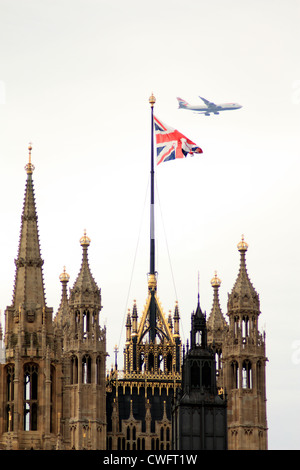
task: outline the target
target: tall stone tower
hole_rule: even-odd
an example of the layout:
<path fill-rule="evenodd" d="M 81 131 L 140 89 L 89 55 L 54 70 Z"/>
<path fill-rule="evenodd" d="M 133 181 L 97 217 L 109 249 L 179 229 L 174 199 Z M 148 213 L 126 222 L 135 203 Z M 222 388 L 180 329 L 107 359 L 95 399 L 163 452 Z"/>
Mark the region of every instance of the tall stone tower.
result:
<path fill-rule="evenodd" d="M 148 282 L 148 295 L 144 311 L 139 322 L 136 304 L 133 305 L 132 314 L 128 313 L 126 325 L 126 342 L 124 350 L 124 370 L 119 372 L 116 367 L 109 375 L 107 385 L 107 420 L 108 424 L 107 435 L 107 448 L 114 450 L 170 450 L 172 446 L 171 425 L 171 407 L 175 391 L 181 384 L 181 342 L 179 334 L 179 311 L 177 303 L 173 315 L 166 318 L 157 295 L 157 282 L 155 276 L 150 275 Z"/>
<path fill-rule="evenodd" d="M 266 390 L 266 382 L 265 369 L 267 360 L 265 350 L 265 335 L 260 333 L 258 327 L 258 321 L 260 313 L 260 304 L 259 297 L 248 276 L 246 265 L 246 254 L 248 246 L 243 237 L 238 246 L 240 254 L 240 269 L 235 283 L 231 292 L 228 296 L 227 313 L 229 320 L 228 332 L 224 329 L 224 340 L 222 346 L 222 377 L 223 387 L 228 395 L 228 448 L 235 450 L 266 450 L 268 446 L 267 433 Z"/>
<path fill-rule="evenodd" d="M 36 208 L 32 175 L 34 168 L 31 162 L 31 145 L 29 151 L 29 162 L 26 166 L 27 177 L 19 243 L 18 255 L 15 261 L 16 269 L 12 304 L 5 310 L 5 337 L 6 363 L 1 365 L 0 401 L 2 406 L 0 417 L 0 442 L 1 448 L 10 449 L 50 449 L 55 445 L 58 426 L 57 416 L 61 411 L 61 403 L 58 398 L 62 372 L 55 345 L 52 317 L 53 309 L 46 306 L 42 268 L 43 264 L 40 251 Z"/>
<path fill-rule="evenodd" d="M 5 311 L 5 357 L 1 357 L 0 370 L 0 449 L 26 450 L 31 449 L 43 450 L 64 449 L 106 449 L 106 435 L 105 385 L 106 335 L 105 329 L 100 329 L 99 316 L 101 308 L 101 293 L 90 272 L 87 252 L 90 240 L 85 234 L 80 240 L 83 251 L 81 268 L 68 299 L 67 286 L 70 277 L 65 271 L 61 274 L 62 292 L 61 302 L 55 319 L 51 318 L 54 310 L 46 305 L 39 240 L 37 218 L 32 175 L 34 168 L 31 162 L 31 145 L 29 151 L 29 162 L 26 166 L 27 177 L 19 243 L 12 303 Z M 0 337 L 2 343 L 2 327 Z"/>
<path fill-rule="evenodd" d="M 105 385 L 106 339 L 106 331 L 100 327 L 99 321 L 101 306 L 101 291 L 97 285 L 91 273 L 88 261 L 88 249 L 91 240 L 85 233 L 80 242 L 83 251 L 81 268 L 68 299 L 66 289 L 69 278 L 65 270 L 60 277 L 62 285 L 62 295 L 60 307 L 55 321 L 60 332 L 63 354 L 63 412 L 61 416 L 62 435 L 64 436 L 64 447 L 68 449 L 89 449 L 93 450 L 106 448 L 106 395 Z"/>
<path fill-rule="evenodd" d="M 191 321 L 190 346 L 183 358 L 182 386 L 177 391 L 173 407 L 172 431 L 173 441 L 173 450 L 227 450 L 227 403 L 225 395 L 218 393 L 216 378 L 216 367 L 214 351 L 207 345 L 207 338 L 206 315 L 201 312 L 199 297 L 196 312 L 193 312 Z"/>

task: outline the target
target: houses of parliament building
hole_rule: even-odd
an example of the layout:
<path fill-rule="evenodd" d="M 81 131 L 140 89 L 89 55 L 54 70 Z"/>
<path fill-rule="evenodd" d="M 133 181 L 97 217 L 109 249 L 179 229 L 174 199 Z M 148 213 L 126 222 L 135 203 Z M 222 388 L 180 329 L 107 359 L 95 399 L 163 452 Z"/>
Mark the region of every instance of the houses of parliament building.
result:
<path fill-rule="evenodd" d="M 257 329 L 260 310 L 259 296 L 249 278 L 246 265 L 247 244 L 243 238 L 237 246 L 240 262 L 236 280 L 228 298 L 226 320 L 220 306 L 219 296 L 220 281 L 216 273 L 212 279 L 213 304 L 208 319 L 201 309 L 199 298 L 195 300 L 195 311 L 191 313 L 190 339 L 187 344 L 182 344 L 179 325 L 181 312 L 177 303 L 172 314 L 166 318 L 157 294 L 158 284 L 156 273 L 151 271 L 148 276 L 147 296 L 144 309 L 140 314 L 135 302 L 127 316 L 124 334 L 125 342 L 123 371 L 116 367 L 106 373 L 106 329 L 101 327 L 101 291 L 91 272 L 88 256 L 90 240 L 85 232 L 81 239 L 82 260 L 74 286 L 68 287 L 69 277 L 65 270 L 60 276 L 61 300 L 57 313 L 46 304 L 35 198 L 30 146 L 28 163 L 25 168 L 27 174 L 17 257 L 15 261 L 15 276 L 12 303 L 5 309 L 5 325 L 1 325 L 0 338 L 2 353 L 0 367 L 0 450 L 7 450 L 146 450 L 267 450 L 268 436 L 266 405 L 266 369 L 265 336 Z"/>

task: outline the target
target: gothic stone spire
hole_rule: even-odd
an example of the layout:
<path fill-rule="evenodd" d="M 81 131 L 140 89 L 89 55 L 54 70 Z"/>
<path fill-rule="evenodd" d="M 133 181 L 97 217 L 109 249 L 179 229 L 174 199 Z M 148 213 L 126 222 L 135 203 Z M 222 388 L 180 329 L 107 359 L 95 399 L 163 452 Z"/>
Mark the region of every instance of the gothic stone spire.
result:
<path fill-rule="evenodd" d="M 237 246 L 240 253 L 240 266 L 238 275 L 235 283 L 231 292 L 228 296 L 228 315 L 236 311 L 251 312 L 255 312 L 258 316 L 260 312 L 259 297 L 250 280 L 247 272 L 246 261 L 246 253 L 248 249 L 248 244 L 244 241 L 244 237 L 242 235 L 242 240 Z"/>
<path fill-rule="evenodd" d="M 15 281 L 12 306 L 17 310 L 21 308 L 31 311 L 37 309 L 41 312 L 46 306 L 42 267 L 44 262 L 41 257 L 39 239 L 37 216 L 32 175 L 34 168 L 31 162 L 31 143 L 29 149 L 29 162 L 26 166 L 27 177 L 23 209 L 21 221 L 21 225 L 18 254 L 15 264 L 16 266 Z"/>
<path fill-rule="evenodd" d="M 78 308 L 83 307 L 93 307 L 101 309 L 101 291 L 98 286 L 93 277 L 89 266 L 88 257 L 88 248 L 90 244 L 90 239 L 84 231 L 84 236 L 80 238 L 80 243 L 83 249 L 81 268 L 73 287 L 70 292 L 70 297 L 69 301 L 70 305 L 76 305 Z"/>
<path fill-rule="evenodd" d="M 32 147 L 30 143 L 29 150 L 29 161 L 25 168 L 27 177 L 21 222 L 21 226 L 17 259 L 16 257 L 15 261 L 16 269 L 12 304 L 6 308 L 5 339 L 8 357 L 15 354 L 15 345 L 20 348 L 24 345 L 39 346 L 39 354 L 46 354 L 46 343 L 50 345 L 53 332 L 52 321 L 53 309 L 46 306 L 42 266 L 43 266 L 43 261 L 41 257 L 40 248 L 36 206 L 35 201 L 33 180 L 32 175 L 34 168 L 31 162 L 31 153 Z M 21 355 L 23 350 L 20 349 Z M 33 349 L 31 351 L 33 355 Z"/>
<path fill-rule="evenodd" d="M 209 318 L 208 317 L 207 325 L 208 331 L 212 332 L 221 331 L 225 329 L 227 325 L 221 309 L 219 298 L 219 290 L 221 282 L 215 271 L 215 274 L 211 281 L 211 284 L 213 288 L 214 293 L 213 298 L 213 303 Z"/>
<path fill-rule="evenodd" d="M 67 285 L 69 281 L 70 277 L 68 273 L 67 274 L 66 269 L 64 266 L 64 271 L 60 274 L 59 278 L 62 285 L 62 291 L 61 300 L 56 317 L 55 316 L 55 321 L 58 326 L 62 328 L 64 327 L 64 325 L 68 323 L 68 319 L 69 307 L 68 302 Z"/>

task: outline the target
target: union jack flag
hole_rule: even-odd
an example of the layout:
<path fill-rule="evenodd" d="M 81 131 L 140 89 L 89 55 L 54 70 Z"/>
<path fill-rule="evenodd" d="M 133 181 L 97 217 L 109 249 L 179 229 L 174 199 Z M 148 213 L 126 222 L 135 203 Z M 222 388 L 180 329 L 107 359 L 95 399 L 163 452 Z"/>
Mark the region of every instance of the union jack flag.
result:
<path fill-rule="evenodd" d="M 195 153 L 203 153 L 202 149 L 175 129 L 162 123 L 157 117 L 153 116 L 154 118 L 154 127 L 156 136 L 157 158 L 157 164 L 167 161 L 172 160 L 179 158 L 185 158 L 189 154 L 193 155 Z"/>

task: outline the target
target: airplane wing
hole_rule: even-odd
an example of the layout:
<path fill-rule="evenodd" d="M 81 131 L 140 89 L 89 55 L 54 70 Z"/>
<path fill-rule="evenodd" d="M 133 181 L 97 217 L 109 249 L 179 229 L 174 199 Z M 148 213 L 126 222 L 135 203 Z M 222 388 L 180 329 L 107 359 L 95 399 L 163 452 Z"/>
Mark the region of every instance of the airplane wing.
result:
<path fill-rule="evenodd" d="M 209 107 L 217 107 L 217 105 L 215 103 L 211 102 L 200 96 L 199 97 L 205 104 L 206 105 Z"/>

